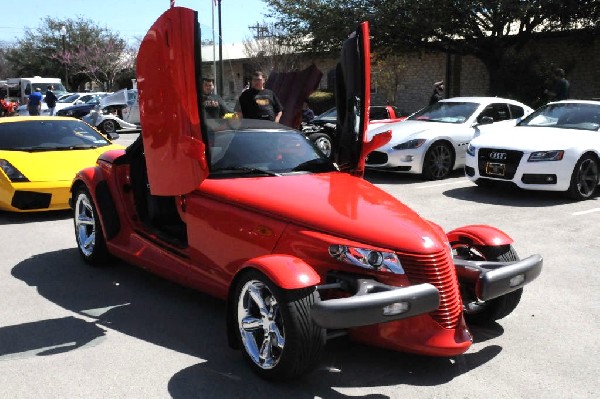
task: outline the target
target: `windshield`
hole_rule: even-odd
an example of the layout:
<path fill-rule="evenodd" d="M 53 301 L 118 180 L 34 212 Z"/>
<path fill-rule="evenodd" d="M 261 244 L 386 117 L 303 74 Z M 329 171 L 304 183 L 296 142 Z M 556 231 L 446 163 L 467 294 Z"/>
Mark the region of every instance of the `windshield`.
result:
<path fill-rule="evenodd" d="M 66 120 L 41 120 L 17 122 L 8 122 L 0 124 L 0 150 L 29 151 L 45 151 L 69 149 L 76 149 L 95 148 L 105 146 L 111 143 L 88 125 L 81 121 L 64 119 Z"/>
<path fill-rule="evenodd" d="M 468 102 L 438 102 L 419 111 L 408 118 L 408 120 L 415 120 L 431 122 L 437 122 L 459 124 L 463 123 L 469 119 L 481 104 Z"/>
<path fill-rule="evenodd" d="M 326 172 L 336 170 L 334 164 L 326 157 L 302 134 L 294 130 L 276 129 L 246 129 L 209 130 L 209 143 L 211 155 L 211 177 L 237 176 L 277 175 L 286 173 L 305 172 Z"/>
<path fill-rule="evenodd" d="M 53 91 L 54 93 L 57 97 L 62 94 L 66 93 L 66 89 L 64 87 L 61 83 L 32 83 L 33 91 L 34 91 L 39 88 L 42 93 L 45 93 L 50 85 L 54 87 Z"/>
<path fill-rule="evenodd" d="M 78 99 L 81 95 L 79 94 L 72 94 L 70 95 L 65 97 L 61 97 L 58 101 L 58 102 L 63 103 L 72 103 Z"/>
<path fill-rule="evenodd" d="M 580 103 L 558 103 L 556 104 L 549 104 L 540 108 L 519 123 L 518 126 L 537 126 L 574 129 L 598 131 L 600 127 L 600 105 Z"/>

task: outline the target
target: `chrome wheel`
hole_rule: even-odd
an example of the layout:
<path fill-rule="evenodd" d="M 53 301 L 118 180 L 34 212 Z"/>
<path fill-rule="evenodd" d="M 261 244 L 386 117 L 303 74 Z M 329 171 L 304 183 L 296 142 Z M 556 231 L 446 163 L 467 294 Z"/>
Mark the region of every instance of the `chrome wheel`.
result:
<path fill-rule="evenodd" d="M 423 168 L 423 174 L 425 178 L 432 180 L 437 180 L 446 177 L 451 171 L 453 164 L 453 152 L 447 144 L 439 143 L 434 143 L 426 153 Z"/>
<path fill-rule="evenodd" d="M 243 346 L 251 360 L 260 368 L 266 370 L 274 368 L 279 363 L 285 344 L 285 332 L 283 328 L 283 323 L 277 300 L 269 288 L 259 280 L 250 280 L 244 284 L 239 294 L 237 306 L 237 319 Z"/>
<path fill-rule="evenodd" d="M 84 256 L 88 257 L 93 255 L 96 241 L 96 225 L 94 212 L 89 197 L 84 193 L 79 193 L 76 199 L 75 208 L 75 226 L 77 242 L 80 250 Z"/>
<path fill-rule="evenodd" d="M 330 157 L 332 152 L 332 144 L 331 139 L 328 135 L 321 133 L 310 134 L 309 138 L 315 145 L 326 157 Z"/>
<path fill-rule="evenodd" d="M 99 219 L 99 215 L 88 190 L 83 186 L 79 186 L 74 192 L 72 199 L 74 206 L 74 227 L 78 250 L 83 259 L 88 263 L 95 266 L 99 266 L 104 264 L 109 260 L 110 256 L 107 249 L 105 240 Z"/>

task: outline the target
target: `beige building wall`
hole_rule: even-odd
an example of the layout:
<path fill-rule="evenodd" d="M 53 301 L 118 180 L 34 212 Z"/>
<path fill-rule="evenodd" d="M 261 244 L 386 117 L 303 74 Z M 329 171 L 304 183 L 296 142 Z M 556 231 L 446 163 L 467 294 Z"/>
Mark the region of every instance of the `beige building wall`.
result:
<path fill-rule="evenodd" d="M 400 61 L 404 66 L 401 72 L 401 80 L 394 105 L 404 114 L 412 113 L 427 105 L 433 90 L 433 83 L 442 79 L 446 80 L 446 95 L 451 96 L 486 96 L 488 89 L 488 74 L 486 68 L 477 58 L 470 56 L 448 56 L 443 53 L 420 51 L 401 55 Z M 575 41 L 568 37 L 542 38 L 531 43 L 531 51 L 536 54 L 544 65 L 565 68 L 570 85 L 571 98 L 584 99 L 600 99 L 600 40 L 590 41 Z M 245 86 L 244 73 L 248 74 L 249 64 L 247 59 L 224 60 L 224 81 L 222 97 L 233 104 Z M 334 90 L 329 85 L 328 74 L 335 69 L 336 60 L 332 58 L 312 57 L 306 59 L 301 69 L 313 63 L 324 73 L 319 88 L 323 90 Z M 383 98 L 378 87 L 377 75 L 372 77 L 372 104 L 385 104 L 388 99 Z M 204 69 L 212 69 L 211 64 L 205 62 Z"/>

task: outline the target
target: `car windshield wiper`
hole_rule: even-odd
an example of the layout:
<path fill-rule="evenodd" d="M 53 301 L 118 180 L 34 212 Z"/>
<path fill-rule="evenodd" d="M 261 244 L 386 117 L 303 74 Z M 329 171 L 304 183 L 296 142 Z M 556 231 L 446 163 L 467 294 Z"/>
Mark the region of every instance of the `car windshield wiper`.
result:
<path fill-rule="evenodd" d="M 228 171 L 241 172 L 247 174 L 265 174 L 271 176 L 281 176 L 281 174 L 267 170 L 257 168 L 241 166 L 226 166 L 218 168 L 211 170 L 214 172 Z"/>
<path fill-rule="evenodd" d="M 88 145 L 76 145 L 67 147 L 67 149 L 75 150 L 80 149 L 94 149 L 98 148 L 98 145 L 86 144 Z"/>
<path fill-rule="evenodd" d="M 323 172 L 327 172 L 335 170 L 333 164 L 329 161 L 325 159 L 321 158 L 317 158 L 301 163 L 292 169 L 292 171 L 296 171 Z"/>
<path fill-rule="evenodd" d="M 33 152 L 50 151 L 54 151 L 59 149 L 63 149 L 63 147 L 59 147 L 39 146 L 33 146 L 31 147 L 23 147 L 13 148 L 12 150 L 18 151 Z"/>

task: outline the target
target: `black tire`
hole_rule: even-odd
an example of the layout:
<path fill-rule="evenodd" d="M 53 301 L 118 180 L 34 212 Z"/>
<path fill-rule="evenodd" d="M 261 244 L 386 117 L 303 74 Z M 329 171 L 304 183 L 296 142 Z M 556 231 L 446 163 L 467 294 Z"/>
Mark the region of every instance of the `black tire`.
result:
<path fill-rule="evenodd" d="M 567 195 L 571 198 L 579 201 L 588 199 L 593 196 L 598 184 L 600 178 L 598 162 L 596 158 L 590 154 L 586 154 L 579 159 L 573 171 L 569 188 L 567 191 Z"/>
<path fill-rule="evenodd" d="M 270 281 L 264 274 L 252 270 L 241 277 L 235 288 L 234 299 L 235 303 L 231 306 L 232 316 L 235 323 L 235 333 L 244 357 L 254 371 L 264 379 L 282 381 L 295 378 L 309 371 L 319 361 L 326 339 L 326 331 L 315 324 L 310 316 L 310 306 L 320 299 L 315 287 L 293 290 L 283 290 Z M 263 313 L 261 314 L 258 301 L 262 303 Z"/>
<path fill-rule="evenodd" d="M 115 133 L 119 128 L 120 127 L 118 123 L 111 119 L 107 119 L 102 122 L 99 126 L 99 128 L 103 133 L 107 134 L 111 133 Z"/>
<path fill-rule="evenodd" d="M 314 133 L 307 136 L 327 158 L 331 157 L 332 151 L 332 141 L 330 136 L 326 134 L 322 133 Z"/>
<path fill-rule="evenodd" d="M 454 163 L 454 152 L 450 145 L 444 142 L 434 142 L 427 151 L 424 158 L 422 176 L 428 180 L 438 180 L 443 179 L 449 175 L 453 169 Z"/>
<path fill-rule="evenodd" d="M 488 324 L 501 319 L 507 316 L 515 310 L 519 303 L 523 292 L 523 288 L 514 291 L 497 298 L 488 301 L 478 306 L 477 310 L 470 312 L 465 312 L 465 320 L 470 324 L 477 324 L 479 325 Z M 477 248 L 482 255 L 484 260 L 493 261 L 515 261 L 519 260 L 517 253 L 511 245 L 505 245 L 496 247 L 487 247 Z"/>
<path fill-rule="evenodd" d="M 83 186 L 79 186 L 74 192 L 73 196 L 74 226 L 77 245 L 78 250 L 82 258 L 88 263 L 95 266 L 99 266 L 105 264 L 110 258 L 100 221 L 99 216 L 92 198 L 87 188 Z"/>

